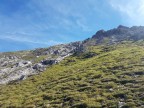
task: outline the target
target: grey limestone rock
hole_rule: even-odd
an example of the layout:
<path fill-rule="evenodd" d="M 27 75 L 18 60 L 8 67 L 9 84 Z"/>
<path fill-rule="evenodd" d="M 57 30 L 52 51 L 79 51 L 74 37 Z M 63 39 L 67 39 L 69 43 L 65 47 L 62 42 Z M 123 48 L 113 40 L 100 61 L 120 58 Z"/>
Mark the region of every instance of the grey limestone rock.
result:
<path fill-rule="evenodd" d="M 33 68 L 34 69 L 41 72 L 45 70 L 46 70 L 45 66 L 40 63 L 38 63 L 34 65 Z"/>

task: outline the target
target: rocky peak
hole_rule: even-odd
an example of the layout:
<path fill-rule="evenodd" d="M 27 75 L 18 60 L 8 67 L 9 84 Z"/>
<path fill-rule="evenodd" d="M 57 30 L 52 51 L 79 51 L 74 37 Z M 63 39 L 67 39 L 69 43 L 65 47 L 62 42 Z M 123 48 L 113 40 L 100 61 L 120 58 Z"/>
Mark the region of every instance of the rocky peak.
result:
<path fill-rule="evenodd" d="M 128 29 L 130 28 L 122 25 L 120 25 L 116 28 L 119 29 Z"/>
<path fill-rule="evenodd" d="M 99 37 L 100 37 L 105 35 L 105 31 L 104 30 L 100 30 L 96 32 L 96 36 Z"/>
<path fill-rule="evenodd" d="M 111 40 L 115 39 L 117 42 L 122 42 L 120 41 L 129 40 L 127 41 L 132 40 L 130 41 L 144 40 L 144 26 L 138 26 L 128 27 L 121 25 L 118 26 L 118 27 L 107 31 L 101 30 L 96 33 L 92 38 L 91 40 L 97 39 L 96 40 L 96 44 L 104 43 L 102 43 L 105 38 L 108 38 L 111 44 Z"/>

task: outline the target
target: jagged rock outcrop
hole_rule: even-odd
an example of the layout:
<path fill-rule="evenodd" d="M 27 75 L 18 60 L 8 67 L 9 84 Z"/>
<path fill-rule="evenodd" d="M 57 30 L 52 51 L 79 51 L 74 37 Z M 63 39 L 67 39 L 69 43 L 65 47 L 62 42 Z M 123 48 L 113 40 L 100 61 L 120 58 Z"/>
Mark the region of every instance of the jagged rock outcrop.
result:
<path fill-rule="evenodd" d="M 74 43 L 64 44 L 58 45 L 47 48 L 40 48 L 33 51 L 33 54 L 38 56 L 41 55 L 51 55 L 66 56 L 67 54 L 74 53 L 76 51 L 78 51 L 82 49 L 82 42 L 72 42 Z"/>
<path fill-rule="evenodd" d="M 0 56 L 0 84 L 4 84 L 13 82 L 14 81 L 18 81 L 26 79 L 29 76 L 37 74 L 46 70 L 46 67 L 56 64 L 63 60 L 64 58 L 69 56 L 73 54 L 74 52 L 82 50 L 81 49 L 81 42 L 73 42 L 75 43 L 63 44 L 47 48 L 42 48 L 31 51 L 26 51 L 11 53 L 9 52 L 5 53 L 1 53 Z M 40 59 L 43 58 L 42 60 Z"/>
<path fill-rule="evenodd" d="M 46 70 L 46 68 L 43 64 L 39 63 L 38 63 L 34 65 L 33 68 L 34 69 L 41 72 L 45 70 Z"/>
<path fill-rule="evenodd" d="M 117 43 L 123 41 L 128 41 L 126 40 L 130 41 L 134 41 L 143 40 L 144 38 L 144 26 L 135 26 L 128 28 L 130 27 L 123 26 L 122 25 L 118 26 L 119 27 L 106 31 L 102 30 L 98 31 L 95 35 L 94 34 L 91 40 L 96 40 L 96 43 L 94 44 L 99 44 L 104 43 L 107 38 L 107 43 L 110 44 Z"/>

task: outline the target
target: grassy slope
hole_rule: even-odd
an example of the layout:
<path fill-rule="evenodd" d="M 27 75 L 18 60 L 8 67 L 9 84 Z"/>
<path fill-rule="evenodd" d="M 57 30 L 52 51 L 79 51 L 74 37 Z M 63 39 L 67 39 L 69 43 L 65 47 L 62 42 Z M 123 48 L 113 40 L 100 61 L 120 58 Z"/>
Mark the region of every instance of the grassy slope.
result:
<path fill-rule="evenodd" d="M 142 108 L 142 105 L 144 105 L 144 73 L 144 50 L 143 46 L 138 46 L 132 43 L 130 44 L 122 44 L 115 46 L 103 47 L 105 46 L 90 47 L 88 52 L 84 54 L 76 55 L 67 58 L 62 62 L 56 65 L 50 67 L 44 72 L 39 75 L 33 76 L 23 81 L 16 84 L 4 86 L 0 86 L 0 106 L 3 107 L 29 107 L 27 108 L 42 107 L 65 108 L 69 107 L 84 108 L 88 107 L 89 108 L 106 107 L 115 108 L 118 106 L 118 102 L 121 101 L 125 102 L 125 108 Z"/>

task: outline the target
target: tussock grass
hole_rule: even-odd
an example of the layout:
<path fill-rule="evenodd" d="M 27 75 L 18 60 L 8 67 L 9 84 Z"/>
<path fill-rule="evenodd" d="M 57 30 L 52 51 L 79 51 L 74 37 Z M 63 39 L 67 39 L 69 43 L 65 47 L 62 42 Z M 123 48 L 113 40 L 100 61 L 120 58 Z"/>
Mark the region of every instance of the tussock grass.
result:
<path fill-rule="evenodd" d="M 38 75 L 33 76 L 23 81 L 9 85 L 1 85 L 0 90 L 0 107 L 4 108 L 9 107 L 20 107 L 33 108 L 37 107 L 50 108 L 69 108 L 67 107 L 76 108 L 116 108 L 119 106 L 118 102 L 123 102 L 126 104 L 122 107 L 129 108 L 142 108 L 144 104 L 144 93 L 143 95 L 144 87 L 144 74 L 142 73 L 144 70 L 144 60 L 143 62 L 144 54 L 144 49 L 142 45 L 138 45 L 134 43 L 123 43 L 118 45 L 108 46 L 96 46 L 88 47 L 86 53 L 76 54 L 71 56 L 65 59 L 60 63 L 50 67 L 44 72 Z"/>

